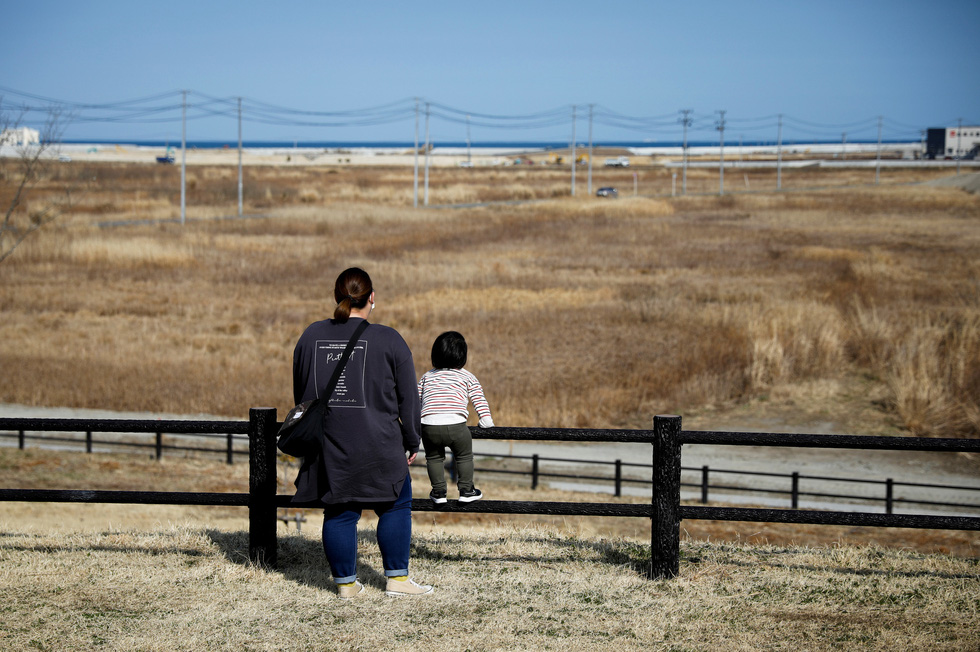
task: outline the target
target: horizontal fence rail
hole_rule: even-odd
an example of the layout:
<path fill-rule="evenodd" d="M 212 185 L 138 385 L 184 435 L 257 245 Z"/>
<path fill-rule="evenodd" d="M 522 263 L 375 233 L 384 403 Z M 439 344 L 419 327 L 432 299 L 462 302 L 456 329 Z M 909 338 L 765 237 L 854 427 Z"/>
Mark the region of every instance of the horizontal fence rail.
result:
<path fill-rule="evenodd" d="M 222 454 L 228 464 L 233 464 L 235 456 L 245 456 L 249 455 L 247 433 L 242 427 L 243 422 L 231 421 L 192 421 L 67 419 L 0 419 L 0 423 L 6 421 L 17 422 L 21 427 L 0 427 L 0 439 L 17 439 L 19 449 L 25 449 L 27 441 L 38 442 L 43 446 L 49 446 L 53 444 L 83 446 L 88 454 L 94 452 L 96 446 L 103 448 L 149 449 L 153 451 L 157 459 L 161 459 L 165 451 L 177 451 Z M 96 438 L 93 433 L 115 433 L 137 437 L 151 435 L 155 436 L 153 443 L 115 439 Z M 223 447 L 194 446 L 172 441 L 174 435 L 184 438 L 197 438 L 213 441 L 222 441 Z M 37 432 L 85 433 L 83 437 L 38 435 Z M 47 424 L 42 428 L 33 427 L 39 423 Z M 172 438 L 165 441 L 165 435 Z"/>
<path fill-rule="evenodd" d="M 929 515 L 895 515 L 858 512 L 834 512 L 811 510 L 800 510 L 687 506 L 679 506 L 679 513 L 682 520 L 708 520 L 806 524 L 913 528 L 926 529 L 980 530 L 980 517 L 933 516 Z"/>
<path fill-rule="evenodd" d="M 808 475 L 796 472 L 782 473 L 725 469 L 706 466 L 698 467 L 682 467 L 682 473 L 699 476 L 700 482 L 682 482 L 680 487 L 700 490 L 700 503 L 707 504 L 712 490 L 744 494 L 764 494 L 788 497 L 788 505 L 797 510 L 800 498 L 836 499 L 858 503 L 883 503 L 886 513 L 891 514 L 895 506 L 902 504 L 946 508 L 955 508 L 980 512 L 980 486 L 966 486 L 871 479 Z M 571 458 L 546 457 L 538 454 L 526 455 L 487 454 L 474 453 L 474 459 L 487 461 L 514 460 L 526 462 L 530 468 L 520 469 L 485 466 L 474 468 L 478 473 L 529 476 L 532 489 L 536 489 L 542 479 L 574 480 L 594 483 L 600 487 L 610 485 L 614 496 L 621 497 L 624 485 L 653 485 L 649 475 L 653 465 L 617 460 L 594 460 Z M 910 489 L 939 489 L 977 495 L 978 501 L 973 503 L 940 501 L 911 497 L 896 497 L 893 490 L 904 487 Z M 845 483 L 871 486 L 882 489 L 880 495 L 827 493 L 800 490 L 800 481 Z M 754 486 L 711 484 L 708 478 L 720 475 L 737 475 L 752 478 L 770 478 L 786 480 L 786 489 L 763 488 Z M 613 475 L 599 475 L 546 471 L 542 463 L 552 463 L 556 465 L 613 467 Z M 647 478 L 623 475 L 623 469 L 646 470 Z"/>
<path fill-rule="evenodd" d="M 249 421 L 193 420 L 166 420 L 96 419 L 14 418 L 0 418 L 0 430 L 7 431 L 72 432 L 158 433 L 183 434 L 217 433 L 248 434 Z"/>
<path fill-rule="evenodd" d="M 884 505 L 885 513 L 891 514 L 896 506 L 905 505 L 980 510 L 980 504 L 939 501 L 894 496 L 893 491 L 897 488 L 923 489 L 932 488 L 980 493 L 980 487 L 967 487 L 882 480 L 874 480 L 710 468 L 682 467 L 682 473 L 701 473 L 700 483 L 681 481 L 682 488 L 700 489 L 701 504 L 707 504 L 712 492 L 753 493 L 788 497 L 791 508 L 798 509 L 800 498 L 841 500 Z M 223 455 L 228 464 L 233 464 L 236 456 L 243 457 L 249 455 L 247 433 L 242 433 L 236 422 L 206 421 L 218 425 L 214 432 L 200 432 L 203 428 L 178 432 L 164 428 L 147 429 L 141 432 L 121 420 L 111 420 L 112 429 L 91 428 L 91 423 L 106 423 L 87 419 L 44 419 L 45 431 L 84 434 L 84 438 L 37 435 L 38 430 L 22 429 L 16 432 L 0 431 L 0 439 L 17 439 L 19 448 L 24 449 L 28 440 L 47 447 L 53 444 L 68 444 L 84 448 L 87 453 L 95 452 L 96 447 L 111 450 L 116 448 L 152 451 L 156 459 L 162 459 L 164 452 L 189 452 Z M 530 470 L 487 468 L 476 468 L 479 473 L 531 476 L 531 486 L 536 489 L 541 479 L 558 479 L 612 484 L 614 496 L 621 497 L 624 485 L 652 486 L 649 476 L 652 465 L 632 462 L 560 458 L 537 455 L 475 455 L 476 458 L 528 461 Z M 799 490 L 799 481 L 812 481 L 880 485 L 883 491 L 878 496 L 825 493 Z M 786 478 L 788 490 L 709 483 L 708 478 L 719 475 Z M 549 472 L 542 469 L 542 463 L 589 465 L 615 468 L 612 476 Z M 528 439 L 543 440 L 558 433 L 563 429 L 508 429 L 530 435 Z M 99 432 L 113 432 L 136 437 L 153 436 L 153 443 L 94 437 Z M 208 441 L 221 441 L 223 446 L 191 446 L 173 440 L 174 435 L 183 438 L 199 438 Z M 577 430 L 580 437 L 605 436 L 622 430 Z M 645 470 L 647 478 L 623 476 L 623 470 Z M 176 423 L 185 425 L 185 421 L 169 422 L 156 420 L 151 423 L 169 425 Z M 24 424 L 39 421 L 25 418 Z M 138 421 L 142 428 L 146 421 Z"/>
<path fill-rule="evenodd" d="M 667 415 L 655 417 L 653 430 L 518 428 L 471 429 L 475 439 L 583 442 L 651 443 L 651 503 L 645 504 L 576 503 L 529 501 L 485 501 L 463 504 L 454 501 L 438 506 L 427 500 L 413 499 L 413 509 L 428 512 L 643 517 L 652 519 L 650 578 L 675 577 L 679 563 L 679 526 L 682 519 L 980 530 L 980 517 L 905 515 L 787 509 L 758 509 L 680 505 L 682 445 L 688 444 L 964 452 L 980 452 L 980 440 L 872 437 L 770 433 L 743 433 L 681 430 L 681 417 Z M 249 510 L 249 555 L 255 562 L 276 565 L 277 507 L 314 507 L 319 505 L 293 503 L 290 495 L 277 495 L 276 409 L 251 408 L 248 421 L 210 421 L 71 419 L 0 419 L 0 431 L 156 433 L 158 440 L 165 433 L 247 434 L 249 443 L 249 493 L 210 493 L 0 489 L 0 501 L 77 502 L 248 506 Z M 616 464 L 618 476 L 623 465 Z"/>
<path fill-rule="evenodd" d="M 249 506 L 249 493 L 209 492 L 113 491 L 85 490 L 42 490 L 0 489 L 0 501 L 45 502 L 123 504 L 185 505 L 208 506 Z"/>
<path fill-rule="evenodd" d="M 957 452 L 980 452 L 980 439 L 928 438 L 839 435 L 789 433 L 762 433 L 703 431 L 680 431 L 677 436 L 681 444 L 703 444 L 749 446 L 761 446 L 844 449 L 887 450 Z"/>

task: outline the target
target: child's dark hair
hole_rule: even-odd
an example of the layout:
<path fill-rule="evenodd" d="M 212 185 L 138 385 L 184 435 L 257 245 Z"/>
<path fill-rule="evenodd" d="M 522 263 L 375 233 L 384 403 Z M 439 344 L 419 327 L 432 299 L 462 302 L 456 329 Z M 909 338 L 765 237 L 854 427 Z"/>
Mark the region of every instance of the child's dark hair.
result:
<path fill-rule="evenodd" d="M 433 368 L 442 369 L 460 369 L 465 366 L 467 358 L 467 345 L 463 336 L 454 330 L 443 333 L 437 337 L 432 347 L 431 360 Z"/>

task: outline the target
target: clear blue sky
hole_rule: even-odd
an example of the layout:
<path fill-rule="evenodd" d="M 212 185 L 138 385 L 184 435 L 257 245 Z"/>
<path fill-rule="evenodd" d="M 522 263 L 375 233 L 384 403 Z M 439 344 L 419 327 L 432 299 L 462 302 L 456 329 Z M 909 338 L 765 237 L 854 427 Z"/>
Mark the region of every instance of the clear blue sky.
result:
<path fill-rule="evenodd" d="M 42 104 L 12 91 L 69 102 L 100 105 L 166 94 L 144 106 L 158 108 L 180 102 L 179 90 L 191 91 L 188 101 L 201 106 L 209 98 L 246 98 L 245 140 L 412 140 L 414 133 L 413 97 L 459 109 L 453 120 L 432 116 L 432 140 L 466 140 L 465 113 L 515 116 L 567 110 L 568 118 L 538 129 L 502 128 L 507 120 L 473 118 L 472 140 L 569 140 L 571 105 L 578 105 L 576 140 L 586 139 L 588 104 L 605 117 L 593 124 L 595 140 L 680 140 L 679 109 L 693 109 L 692 139 L 717 139 L 717 110 L 726 110 L 726 141 L 776 139 L 776 114 L 786 115 L 785 138 L 805 138 L 874 140 L 878 115 L 884 116 L 885 138 L 918 138 L 919 128 L 980 122 L 980 57 L 975 42 L 980 13 L 979 0 L 922 0 L 594 1 L 374 2 L 116 1 L 8 0 L 2 4 L 3 35 L 0 39 L 0 84 L 4 105 Z M 79 121 L 70 125 L 65 138 L 180 139 L 180 108 L 143 117 L 111 122 Z M 397 116 L 372 126 L 298 126 L 296 116 L 274 110 L 260 123 L 251 109 L 259 102 L 302 111 L 339 112 L 396 103 Z M 233 117 L 195 118 L 188 122 L 188 140 L 236 140 L 238 123 Z M 317 116 L 302 121 L 350 123 L 354 119 Z M 652 118 L 642 124 L 611 116 Z M 93 116 L 91 109 L 75 109 L 78 117 Z"/>

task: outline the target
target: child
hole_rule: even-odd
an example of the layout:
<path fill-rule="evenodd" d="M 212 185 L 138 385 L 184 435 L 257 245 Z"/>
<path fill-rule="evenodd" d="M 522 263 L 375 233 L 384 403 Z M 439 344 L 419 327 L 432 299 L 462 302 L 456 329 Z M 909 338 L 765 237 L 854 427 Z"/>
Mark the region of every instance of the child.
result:
<path fill-rule="evenodd" d="M 491 413 L 480 383 L 475 376 L 463 368 L 467 359 L 467 346 L 462 334 L 450 330 L 438 336 L 433 344 L 431 356 L 433 369 L 424 374 L 419 382 L 421 405 L 421 437 L 425 452 L 427 470 L 432 488 L 430 499 L 437 504 L 447 503 L 447 489 L 444 466 L 446 446 L 453 452 L 457 467 L 458 477 L 459 502 L 466 503 L 478 500 L 483 496 L 482 492 L 473 486 L 473 464 L 472 437 L 466 422 L 468 415 L 468 403 L 471 403 L 479 416 L 479 427 L 493 427 Z"/>

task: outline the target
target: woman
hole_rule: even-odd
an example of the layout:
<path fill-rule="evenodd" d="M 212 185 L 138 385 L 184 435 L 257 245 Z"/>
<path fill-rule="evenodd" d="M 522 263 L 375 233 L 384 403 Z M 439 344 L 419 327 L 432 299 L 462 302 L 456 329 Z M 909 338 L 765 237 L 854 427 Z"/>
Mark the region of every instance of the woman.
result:
<path fill-rule="evenodd" d="M 392 328 L 371 323 L 360 336 L 329 401 L 320 454 L 305 458 L 296 482 L 297 491 L 293 501 L 318 501 L 324 503 L 323 547 L 341 598 L 350 599 L 364 590 L 356 578 L 357 524 L 364 508 L 373 509 L 378 516 L 377 537 L 387 579 L 386 593 L 390 596 L 425 595 L 433 592 L 432 586 L 420 585 L 408 578 L 412 490 L 408 466 L 416 457 L 420 443 L 420 406 L 412 354 L 402 337 Z M 332 319 L 312 323 L 299 339 L 294 352 L 293 373 L 294 400 L 296 404 L 319 397 L 358 325 L 367 320 L 375 306 L 375 294 L 369 275 L 358 267 L 345 270 L 337 279 L 334 292 L 337 305 Z"/>

